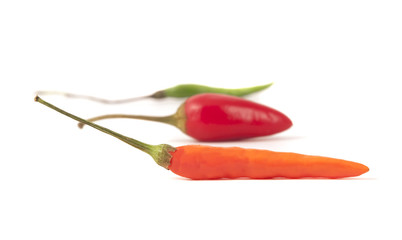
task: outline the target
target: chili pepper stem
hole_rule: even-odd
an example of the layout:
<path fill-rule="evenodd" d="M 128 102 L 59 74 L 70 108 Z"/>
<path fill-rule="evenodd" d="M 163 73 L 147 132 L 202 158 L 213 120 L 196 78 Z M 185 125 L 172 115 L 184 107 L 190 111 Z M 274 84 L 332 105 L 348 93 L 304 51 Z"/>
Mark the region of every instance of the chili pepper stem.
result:
<path fill-rule="evenodd" d="M 87 119 L 85 120 L 92 122 L 106 119 L 121 118 L 133 119 L 146 120 L 160 122 L 168 124 L 174 125 L 174 121 L 173 116 L 167 116 L 163 117 L 151 116 L 135 115 L 119 114 L 109 114 L 107 115 L 103 115 Z M 84 124 L 80 122 L 78 125 L 81 128 L 85 127 L 84 126 Z"/>
<path fill-rule="evenodd" d="M 37 91 L 36 94 L 39 95 L 61 95 L 68 98 L 73 98 L 84 99 L 88 100 L 105 104 L 121 104 L 135 101 L 152 97 L 153 98 L 158 98 L 153 96 L 157 93 L 155 93 L 151 95 L 135 97 L 131 98 L 123 99 L 119 99 L 113 100 L 101 98 L 93 96 L 83 95 L 66 92 L 58 91 Z"/>
<path fill-rule="evenodd" d="M 178 128 L 185 133 L 186 131 L 185 124 L 186 118 L 183 105 L 180 107 L 175 114 L 161 117 L 157 116 L 132 115 L 124 114 L 113 114 L 103 115 L 87 119 L 86 121 L 92 122 L 106 119 L 119 118 L 135 119 L 142 120 L 146 120 L 164 123 L 169 124 Z M 83 128 L 85 124 L 85 123 L 81 122 L 77 124 L 79 128 Z"/>
<path fill-rule="evenodd" d="M 138 149 L 152 156 L 157 164 L 167 169 L 170 164 L 171 154 L 169 153 L 175 150 L 175 148 L 169 145 L 165 144 L 153 145 L 147 144 L 129 137 L 123 135 L 113 131 L 109 129 L 88 121 L 65 111 L 45 101 L 38 96 L 36 96 L 34 100 L 56 111 L 84 124 L 88 125 L 100 131 L 110 135 Z"/>

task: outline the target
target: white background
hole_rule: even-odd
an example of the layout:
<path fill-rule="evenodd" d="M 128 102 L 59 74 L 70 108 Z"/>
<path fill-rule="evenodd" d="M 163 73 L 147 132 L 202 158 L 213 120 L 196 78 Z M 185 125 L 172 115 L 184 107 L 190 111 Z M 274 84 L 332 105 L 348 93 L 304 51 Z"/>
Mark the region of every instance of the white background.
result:
<path fill-rule="evenodd" d="M 0 239 L 279 239 L 402 239 L 401 226 L 401 113 L 402 10 L 400 1 L 219 1 L 1 1 L 0 8 L 1 148 L 0 167 Z M 248 98 L 281 110 L 293 120 L 294 126 L 287 131 L 274 136 L 227 143 L 202 143 L 221 146 L 236 146 L 323 155 L 356 161 L 371 167 L 369 172 L 357 178 L 337 180 L 247 180 L 191 181 L 178 177 L 158 166 L 145 154 L 113 138 L 88 127 L 83 130 L 78 129 L 75 122 L 33 101 L 35 90 L 59 90 L 115 99 L 143 95 L 181 83 L 196 83 L 222 87 L 244 87 L 275 82 L 271 88 Z M 107 113 L 130 113 L 158 115 L 172 114 L 183 100 L 146 101 L 116 106 L 107 106 L 82 100 L 75 100 L 54 96 L 43 96 L 46 100 L 84 118 Z M 116 131 L 152 144 L 166 143 L 176 146 L 197 143 L 169 125 L 133 120 L 107 120 L 99 123 Z"/>

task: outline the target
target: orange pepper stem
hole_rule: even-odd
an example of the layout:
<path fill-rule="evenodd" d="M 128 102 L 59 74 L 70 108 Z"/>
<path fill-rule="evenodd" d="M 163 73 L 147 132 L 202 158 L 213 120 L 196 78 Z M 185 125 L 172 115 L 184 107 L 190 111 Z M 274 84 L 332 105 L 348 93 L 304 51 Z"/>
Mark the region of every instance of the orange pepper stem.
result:
<path fill-rule="evenodd" d="M 170 164 L 171 157 L 170 153 L 176 149 L 169 145 L 165 144 L 153 145 L 147 144 L 132 138 L 123 135 L 113 131 L 109 129 L 88 121 L 65 111 L 45 101 L 38 96 L 36 96 L 34 100 L 58 112 L 82 123 L 90 126 L 100 131 L 110 135 L 152 156 L 157 164 L 167 169 Z"/>

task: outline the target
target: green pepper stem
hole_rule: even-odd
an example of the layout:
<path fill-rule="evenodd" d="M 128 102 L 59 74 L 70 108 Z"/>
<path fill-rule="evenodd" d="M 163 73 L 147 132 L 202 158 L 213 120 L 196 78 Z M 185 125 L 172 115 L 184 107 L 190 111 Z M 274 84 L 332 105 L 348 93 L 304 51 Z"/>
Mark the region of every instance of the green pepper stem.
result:
<path fill-rule="evenodd" d="M 138 149 L 148 154 L 153 157 L 157 164 L 161 165 L 163 167 L 167 168 L 170 164 L 170 159 L 171 157 L 170 152 L 174 151 L 175 148 L 171 146 L 166 144 L 154 145 L 147 144 L 129 137 L 123 135 L 113 131 L 109 129 L 88 121 L 65 111 L 45 101 L 38 96 L 36 96 L 34 100 L 58 112 L 82 123 L 90 126 L 100 131 L 110 135 Z"/>
<path fill-rule="evenodd" d="M 140 100 L 151 97 L 154 95 L 143 96 L 130 98 L 124 99 L 119 99 L 113 100 L 101 98 L 93 96 L 83 95 L 66 92 L 58 91 L 37 91 L 36 94 L 39 95 L 61 95 L 68 98 L 73 98 L 84 99 L 88 100 L 105 104 L 121 104 Z"/>

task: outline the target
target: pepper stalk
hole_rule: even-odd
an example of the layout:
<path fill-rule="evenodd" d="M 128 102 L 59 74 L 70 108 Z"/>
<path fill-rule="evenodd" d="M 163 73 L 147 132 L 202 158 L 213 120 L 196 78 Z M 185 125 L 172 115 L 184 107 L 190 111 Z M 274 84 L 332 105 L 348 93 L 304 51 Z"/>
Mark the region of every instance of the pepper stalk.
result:
<path fill-rule="evenodd" d="M 159 165 L 167 169 L 170 164 L 171 156 L 170 152 L 175 151 L 175 148 L 167 144 L 151 145 L 126 136 L 118 133 L 94 123 L 88 121 L 84 119 L 72 114 L 65 111 L 45 101 L 38 96 L 36 96 L 34 100 L 54 110 L 75 120 L 81 123 L 85 124 L 114 137 L 142 151 L 150 155 L 155 161 Z"/>

